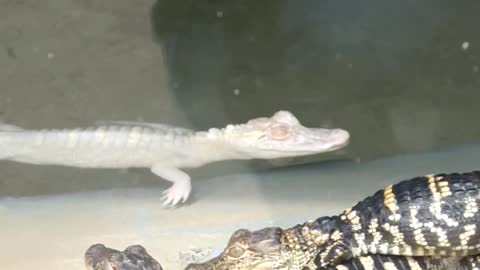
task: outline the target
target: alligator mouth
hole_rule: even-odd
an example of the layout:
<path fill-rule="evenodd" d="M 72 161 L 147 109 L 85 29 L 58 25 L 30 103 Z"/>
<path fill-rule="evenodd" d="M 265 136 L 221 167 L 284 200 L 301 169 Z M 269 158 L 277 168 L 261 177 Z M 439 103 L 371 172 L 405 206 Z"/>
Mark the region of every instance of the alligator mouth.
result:
<path fill-rule="evenodd" d="M 340 144 L 335 145 L 329 149 L 331 150 L 329 151 L 334 151 L 342 148 L 345 147 L 350 144 L 350 140 L 348 140 Z"/>
<path fill-rule="evenodd" d="M 281 151 L 270 150 L 273 152 L 288 152 L 292 154 L 293 153 L 296 155 L 309 155 L 313 153 L 325 153 L 335 151 L 343 148 L 350 144 L 349 140 L 337 144 L 333 144 L 327 147 L 323 148 L 316 148 L 313 146 L 309 148 L 310 147 L 301 147 L 304 149 L 297 149 L 290 151 L 287 150 Z"/>
<path fill-rule="evenodd" d="M 221 266 L 215 265 L 215 263 L 206 262 L 204 263 L 200 263 L 190 264 L 184 269 L 187 270 L 229 270 L 233 269 L 238 270 L 277 270 L 282 268 L 274 268 L 270 266 L 262 266 L 261 263 L 253 265 L 243 268 L 233 268 L 225 266 Z"/>
<path fill-rule="evenodd" d="M 186 266 L 184 270 L 228 270 L 227 267 L 223 266 L 220 262 L 219 256 L 217 256 L 205 262 L 201 263 L 191 263 Z"/>

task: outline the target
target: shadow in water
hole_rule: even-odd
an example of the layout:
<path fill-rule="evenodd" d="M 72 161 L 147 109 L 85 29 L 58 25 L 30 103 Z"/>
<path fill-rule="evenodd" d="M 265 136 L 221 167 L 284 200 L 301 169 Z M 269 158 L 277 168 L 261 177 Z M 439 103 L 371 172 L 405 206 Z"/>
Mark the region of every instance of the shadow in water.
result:
<path fill-rule="evenodd" d="M 480 24 L 480 1 L 414 1 L 388 2 L 372 0 L 366 2 L 344 1 L 272 1 L 210 1 L 204 0 L 188 1 L 158 0 L 152 8 L 151 19 L 154 37 L 164 50 L 171 78 L 171 85 L 182 109 L 197 128 L 221 126 L 228 122 L 242 122 L 249 118 L 268 115 L 279 109 L 291 110 L 307 125 L 347 127 L 354 139 L 348 151 L 366 160 L 394 154 L 432 149 L 437 146 L 477 141 L 480 131 L 473 127 L 475 121 L 471 116 L 480 114 L 480 109 L 476 104 L 480 94 L 477 90 L 480 85 L 479 67 L 480 39 L 476 26 Z M 469 129 L 461 134 L 445 134 L 444 130 Z"/>

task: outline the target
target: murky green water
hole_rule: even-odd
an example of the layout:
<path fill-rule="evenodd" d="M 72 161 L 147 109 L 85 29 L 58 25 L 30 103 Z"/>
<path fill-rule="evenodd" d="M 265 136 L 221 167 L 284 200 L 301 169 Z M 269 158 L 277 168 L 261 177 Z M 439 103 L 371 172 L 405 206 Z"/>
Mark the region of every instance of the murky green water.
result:
<path fill-rule="evenodd" d="M 473 1 L 404 1 L 395 3 L 380 1 L 356 2 L 348 1 L 238 1 L 234 4 L 219 1 L 158 1 L 153 11 L 153 22 L 156 37 L 164 47 L 176 98 L 183 108 L 187 108 L 187 116 L 198 127 L 220 125 L 226 121 L 240 121 L 282 108 L 292 110 L 308 124 L 348 127 L 354 137 L 348 152 L 363 159 L 377 158 L 399 153 L 431 149 L 437 146 L 478 141 L 479 131 L 475 123 L 479 110 L 476 104 L 480 93 L 479 50 L 480 37 L 478 31 L 480 3 Z"/>

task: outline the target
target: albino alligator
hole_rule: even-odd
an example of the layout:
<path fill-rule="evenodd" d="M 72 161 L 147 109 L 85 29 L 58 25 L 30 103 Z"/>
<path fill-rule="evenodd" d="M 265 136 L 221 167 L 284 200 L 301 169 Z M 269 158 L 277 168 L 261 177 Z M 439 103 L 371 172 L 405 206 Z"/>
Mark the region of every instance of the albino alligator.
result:
<path fill-rule="evenodd" d="M 197 132 L 187 129 L 152 123 L 122 122 L 113 122 L 109 125 L 83 129 L 65 130 L 26 130 L 19 127 L 8 125 L 0 125 L 0 146 L 2 150 L 0 158 L 20 162 L 43 165 L 56 165 L 97 168 L 114 168 L 145 167 L 150 168 L 153 173 L 174 184 L 163 193 L 164 205 L 175 205 L 181 201 L 185 202 L 191 191 L 191 183 L 189 175 L 178 169 L 186 167 L 198 167 L 212 162 L 236 159 L 268 159 L 309 155 L 332 151 L 347 146 L 350 134 L 342 129 L 307 128 L 298 121 L 293 114 L 287 111 L 279 111 L 270 118 L 255 118 L 243 124 L 229 125 L 222 129 L 212 128 L 207 131 Z"/>
<path fill-rule="evenodd" d="M 410 256 L 416 258 L 425 258 L 429 256 L 442 257 L 459 262 L 455 265 L 467 269 L 480 269 L 480 224 L 480 170 L 471 173 L 430 175 L 403 181 L 379 191 L 337 216 L 323 217 L 283 230 L 279 228 L 269 228 L 252 232 L 245 230 L 240 230 L 235 233 L 224 252 L 217 257 L 205 263 L 189 265 L 188 270 L 214 270 L 286 269 L 293 270 L 312 269 L 326 269 L 354 261 L 359 261 L 362 256 L 366 256 L 367 260 L 387 258 L 399 258 L 391 256 Z M 372 254 L 389 255 L 386 257 L 376 257 Z M 399 269 L 410 269 L 405 266 Z M 419 267 L 412 269 L 426 269 Z M 384 267 L 383 269 L 396 269 Z"/>
<path fill-rule="evenodd" d="M 337 265 L 324 268 L 314 268 L 312 269 L 333 270 L 471 270 L 472 261 L 479 259 L 475 256 L 459 259 L 454 257 L 444 258 L 422 257 L 394 256 L 392 255 L 367 255 L 350 259 Z M 139 245 L 129 246 L 124 251 L 120 251 L 106 247 L 102 244 L 94 244 L 86 252 L 84 257 L 86 266 L 88 270 L 162 270 L 161 265 L 152 256 L 147 253 L 146 249 Z M 263 260 L 269 254 L 260 252 L 266 251 L 265 244 L 271 246 L 271 241 L 270 234 L 275 231 L 279 230 L 279 228 L 267 228 L 256 232 L 243 234 L 244 237 L 239 237 L 238 232 L 234 234 L 227 249 L 228 254 L 222 256 L 233 256 L 229 261 L 224 259 L 216 259 L 215 263 L 203 264 L 190 264 L 186 270 L 192 270 L 199 269 L 204 270 L 229 269 L 233 270 L 240 269 L 244 269 L 240 265 L 234 249 L 242 243 L 242 248 L 251 254 L 258 254 L 250 258 Z M 274 265 L 255 265 L 252 261 L 250 265 L 255 267 L 246 267 L 245 269 L 271 270 L 276 269 Z"/>

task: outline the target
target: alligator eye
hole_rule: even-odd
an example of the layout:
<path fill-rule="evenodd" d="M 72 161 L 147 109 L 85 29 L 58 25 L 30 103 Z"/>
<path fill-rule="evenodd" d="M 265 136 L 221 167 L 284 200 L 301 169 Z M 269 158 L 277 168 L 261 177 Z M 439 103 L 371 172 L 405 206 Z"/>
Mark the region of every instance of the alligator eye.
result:
<path fill-rule="evenodd" d="M 233 247 L 228 250 L 228 255 L 234 258 L 238 258 L 244 254 L 245 250 L 243 248 L 236 246 Z"/>
<path fill-rule="evenodd" d="M 289 136 L 289 128 L 283 125 L 279 125 L 277 126 L 272 127 L 271 134 L 272 138 L 275 140 L 286 140 Z"/>

